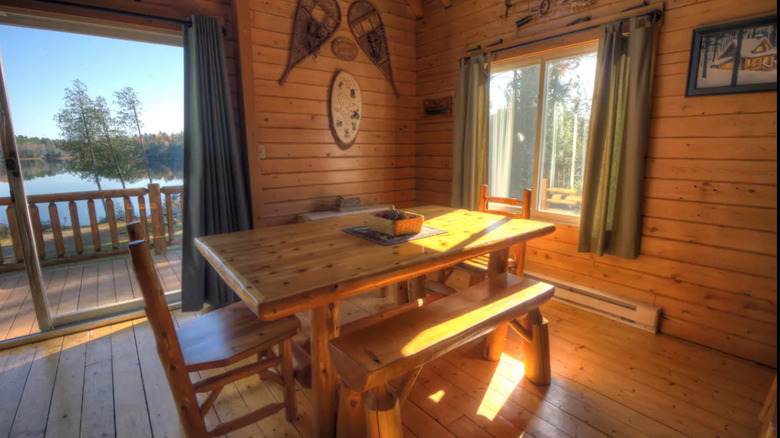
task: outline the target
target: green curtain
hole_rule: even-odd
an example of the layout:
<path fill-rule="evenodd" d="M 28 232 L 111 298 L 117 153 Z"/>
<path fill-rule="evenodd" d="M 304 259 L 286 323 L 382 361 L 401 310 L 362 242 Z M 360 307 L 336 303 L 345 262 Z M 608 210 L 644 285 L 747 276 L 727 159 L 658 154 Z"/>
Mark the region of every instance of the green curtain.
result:
<path fill-rule="evenodd" d="M 583 196 L 578 251 L 600 254 L 611 254 L 626 258 L 637 258 L 640 251 L 645 160 L 651 109 L 651 86 L 653 71 L 656 24 L 649 20 L 634 18 L 629 21 L 629 32 L 625 36 L 620 21 L 602 26 L 599 48 L 596 78 L 583 185 Z"/>
<path fill-rule="evenodd" d="M 453 109 L 454 117 L 453 140 L 453 161 L 451 205 L 457 208 L 477 209 L 479 197 L 479 188 L 488 182 L 489 116 L 490 62 L 490 56 L 476 55 L 461 61 Z"/>
<path fill-rule="evenodd" d="M 194 246 L 193 239 L 197 237 L 251 229 L 251 212 L 244 155 L 245 147 L 239 143 L 230 95 L 221 24 L 217 18 L 192 16 L 192 25 L 184 27 L 185 92 L 184 149 L 184 191 L 182 198 L 183 232 L 182 295 L 182 309 L 189 311 L 201 309 L 205 301 L 213 306 L 223 306 L 236 301 L 235 295 L 219 277 Z"/>

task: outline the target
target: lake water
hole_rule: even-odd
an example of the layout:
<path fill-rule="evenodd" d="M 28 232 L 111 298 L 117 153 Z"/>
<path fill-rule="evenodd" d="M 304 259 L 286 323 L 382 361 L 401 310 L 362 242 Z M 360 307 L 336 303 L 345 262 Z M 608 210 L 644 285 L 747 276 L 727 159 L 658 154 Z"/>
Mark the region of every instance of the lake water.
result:
<path fill-rule="evenodd" d="M 98 190 L 94 179 L 83 179 L 78 175 L 67 171 L 62 163 L 58 164 L 37 160 L 35 161 L 22 161 L 22 168 L 25 188 L 27 195 L 66 193 Z M 67 227 L 71 225 L 71 221 L 68 202 L 58 202 L 57 205 L 62 227 Z M 89 215 L 86 201 L 77 201 L 80 223 L 82 227 L 89 224 Z M 183 185 L 183 180 L 171 174 L 170 179 L 153 178 L 153 182 L 158 184 L 162 187 Z M 101 178 L 101 185 L 103 190 L 122 189 L 121 181 L 113 179 Z M 37 204 L 42 222 L 50 222 L 48 204 Z M 10 188 L 3 174 L 3 180 L 0 181 L 0 197 L 10 197 Z M 126 182 L 127 188 L 146 188 L 148 184 L 148 178 L 133 182 Z M 95 206 L 98 219 L 105 218 L 105 210 L 102 202 L 96 201 Z M 7 217 L 3 207 L 0 211 L 0 224 L 7 225 Z M 134 208 L 134 215 L 138 218 L 138 204 L 137 197 L 131 197 Z M 149 214 L 149 204 L 148 195 L 146 197 L 147 215 Z M 119 206 L 123 205 L 119 199 L 114 199 L 115 205 Z M 42 165 L 46 166 L 46 172 L 39 171 Z M 28 173 L 33 176 L 27 177 Z"/>

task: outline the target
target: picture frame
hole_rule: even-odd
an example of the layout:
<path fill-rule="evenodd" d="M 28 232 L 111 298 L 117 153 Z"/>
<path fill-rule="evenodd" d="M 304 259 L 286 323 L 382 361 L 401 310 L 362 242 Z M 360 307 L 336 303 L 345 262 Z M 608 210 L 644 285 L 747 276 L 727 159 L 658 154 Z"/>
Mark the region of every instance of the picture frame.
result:
<path fill-rule="evenodd" d="M 777 91 L 777 15 L 771 15 L 736 22 L 703 27 L 694 30 L 690 60 L 686 97 L 740 93 Z"/>

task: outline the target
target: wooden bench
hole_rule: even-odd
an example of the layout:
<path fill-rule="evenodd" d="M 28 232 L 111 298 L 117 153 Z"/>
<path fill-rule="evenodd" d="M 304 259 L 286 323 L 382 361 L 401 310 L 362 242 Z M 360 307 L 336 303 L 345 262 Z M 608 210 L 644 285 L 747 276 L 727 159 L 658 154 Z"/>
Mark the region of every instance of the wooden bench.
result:
<path fill-rule="evenodd" d="M 500 275 L 428 304 L 331 340 L 329 345 L 332 361 L 342 381 L 339 409 L 338 437 L 387 436 L 402 437 L 400 408 L 423 365 L 471 341 L 488 334 L 509 323 L 526 341 L 524 345 L 526 377 L 535 384 L 546 385 L 550 383 L 550 358 L 546 323 L 539 310 L 539 306 L 551 298 L 554 292 L 554 286 L 506 273 Z M 388 381 L 403 376 L 397 394 L 389 388 Z"/>

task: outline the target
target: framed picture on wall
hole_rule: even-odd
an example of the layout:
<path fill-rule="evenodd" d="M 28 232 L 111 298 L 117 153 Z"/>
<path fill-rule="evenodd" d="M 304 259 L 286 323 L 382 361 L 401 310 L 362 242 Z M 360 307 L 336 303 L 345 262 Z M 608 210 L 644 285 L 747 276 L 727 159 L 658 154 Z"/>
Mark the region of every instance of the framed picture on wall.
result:
<path fill-rule="evenodd" d="M 701 28 L 694 30 L 686 96 L 696 96 L 750 92 L 777 91 L 777 15 L 744 21 Z"/>

